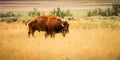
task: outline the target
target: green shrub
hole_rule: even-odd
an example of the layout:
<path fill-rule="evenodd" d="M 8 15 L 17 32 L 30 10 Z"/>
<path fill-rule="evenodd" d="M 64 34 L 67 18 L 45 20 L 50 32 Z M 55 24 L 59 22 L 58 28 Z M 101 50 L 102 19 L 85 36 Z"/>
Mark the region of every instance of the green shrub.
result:
<path fill-rule="evenodd" d="M 70 16 L 72 16 L 72 14 L 69 9 L 66 11 L 62 11 L 59 7 L 55 9 L 54 9 L 51 11 L 50 11 L 49 15 L 57 16 L 62 18 Z"/>
<path fill-rule="evenodd" d="M 4 18 L 4 15 L 6 15 L 2 12 L 0 12 L 0 18 Z"/>
<path fill-rule="evenodd" d="M 93 16 L 97 16 L 98 14 L 97 8 L 93 10 L 92 13 Z"/>
<path fill-rule="evenodd" d="M 107 11 L 107 16 L 111 16 L 111 9 L 109 8 L 107 8 L 106 13 Z"/>
<path fill-rule="evenodd" d="M 9 12 L 0 12 L 0 18 L 11 17 L 16 17 L 16 16 L 15 12 L 11 11 L 7 11 Z"/>
<path fill-rule="evenodd" d="M 98 15 L 102 15 L 103 14 L 103 10 L 99 8 L 98 9 Z"/>
<path fill-rule="evenodd" d="M 88 10 L 87 15 L 88 17 L 95 16 L 99 16 L 97 15 L 104 16 L 108 16 L 106 17 L 113 16 L 119 16 L 120 12 L 120 4 L 112 4 L 112 7 L 110 8 L 104 9 L 98 8 L 97 10 L 97 8 L 93 10 L 91 11 L 93 12 L 89 11 Z"/>
<path fill-rule="evenodd" d="M 87 16 L 90 17 L 92 16 L 92 12 L 90 11 L 88 11 Z"/>
<path fill-rule="evenodd" d="M 120 12 L 120 4 L 113 4 L 112 7 L 113 12 L 111 13 L 115 16 L 119 16 L 118 15 Z"/>
<path fill-rule="evenodd" d="M 38 11 L 37 10 L 35 7 L 33 11 L 29 11 L 28 14 L 28 16 L 33 17 L 40 16 L 40 12 Z"/>

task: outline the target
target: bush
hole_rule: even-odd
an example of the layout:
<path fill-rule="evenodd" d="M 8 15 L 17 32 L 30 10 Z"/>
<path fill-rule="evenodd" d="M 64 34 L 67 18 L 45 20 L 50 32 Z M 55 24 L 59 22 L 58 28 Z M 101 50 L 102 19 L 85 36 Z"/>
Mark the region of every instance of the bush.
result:
<path fill-rule="evenodd" d="M 5 14 L 2 12 L 0 12 L 0 17 L 3 18 Z"/>
<path fill-rule="evenodd" d="M 106 12 L 107 10 L 107 16 L 111 16 L 111 9 L 109 8 L 107 8 Z"/>
<path fill-rule="evenodd" d="M 35 7 L 33 11 L 29 11 L 28 14 L 28 16 L 33 17 L 40 16 L 40 12 L 38 11 L 37 10 Z"/>
<path fill-rule="evenodd" d="M 62 18 L 70 16 L 72 16 L 72 14 L 69 9 L 66 11 L 62 11 L 59 7 L 55 9 L 54 9 L 51 11 L 50 11 L 49 15 L 57 16 Z"/>
<path fill-rule="evenodd" d="M 113 3 L 112 8 L 108 8 L 103 10 L 103 9 L 98 8 L 97 10 L 97 8 L 93 10 L 91 11 L 93 12 L 89 11 L 88 10 L 87 15 L 88 17 L 95 16 L 99 16 L 97 15 L 104 16 L 108 16 L 106 17 L 113 16 L 119 16 L 120 12 L 120 4 L 114 4 Z"/>
<path fill-rule="evenodd" d="M 92 16 L 92 12 L 90 11 L 88 11 L 87 16 L 90 17 Z"/>
<path fill-rule="evenodd" d="M 103 14 L 103 10 L 99 8 L 98 9 L 98 15 L 102 15 Z"/>
<path fill-rule="evenodd" d="M 112 6 L 112 10 L 113 12 L 111 13 L 115 16 L 119 16 L 118 15 L 120 12 L 120 4 L 113 4 Z"/>
<path fill-rule="evenodd" d="M 15 12 L 11 11 L 7 11 L 9 12 L 0 12 L 0 18 L 11 17 L 16 17 L 16 16 Z"/>
<path fill-rule="evenodd" d="M 92 11 L 92 15 L 97 16 L 98 15 L 97 8 Z"/>

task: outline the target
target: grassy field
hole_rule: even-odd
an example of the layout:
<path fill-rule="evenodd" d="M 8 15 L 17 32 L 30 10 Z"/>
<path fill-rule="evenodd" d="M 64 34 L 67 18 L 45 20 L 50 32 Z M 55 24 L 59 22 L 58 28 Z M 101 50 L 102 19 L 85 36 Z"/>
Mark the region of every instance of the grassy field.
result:
<path fill-rule="evenodd" d="M 36 38 L 31 37 L 29 38 L 28 39 L 27 30 L 27 26 L 26 26 L 21 22 L 8 23 L 2 22 L 0 24 L 0 60 L 120 60 L 120 22 L 115 20 L 114 22 L 111 20 L 100 20 L 96 21 L 86 20 L 87 21 L 83 20 L 78 21 L 69 21 L 70 25 L 70 30 L 69 34 L 65 35 L 67 36 L 63 38 L 61 34 L 56 34 L 55 38 L 51 38 L 49 37 L 46 39 L 45 40 L 44 33 L 45 32 L 36 32 L 35 34 Z M 111 25 L 112 27 L 113 25 L 114 29 L 112 29 Z M 95 26 L 97 27 L 94 27 Z"/>

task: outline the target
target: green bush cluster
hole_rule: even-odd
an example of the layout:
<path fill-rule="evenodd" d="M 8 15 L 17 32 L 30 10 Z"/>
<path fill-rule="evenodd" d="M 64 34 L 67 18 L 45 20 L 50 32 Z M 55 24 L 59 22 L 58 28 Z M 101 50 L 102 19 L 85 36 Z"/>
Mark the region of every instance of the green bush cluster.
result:
<path fill-rule="evenodd" d="M 40 12 L 38 11 L 37 10 L 35 7 L 33 11 L 29 11 L 28 14 L 28 16 L 33 17 L 40 16 Z"/>
<path fill-rule="evenodd" d="M 120 4 L 112 4 L 112 8 L 103 9 L 99 8 L 97 8 L 93 10 L 91 10 L 87 12 L 87 16 L 91 17 L 92 16 L 119 16 L 120 14 Z"/>
<path fill-rule="evenodd" d="M 5 22 L 9 23 L 18 21 L 18 17 L 21 17 L 23 15 L 15 11 L 1 11 L 0 14 L 0 22 Z"/>
<path fill-rule="evenodd" d="M 61 17 L 62 18 L 70 16 L 72 16 L 72 14 L 69 9 L 66 11 L 61 10 L 59 7 L 55 9 L 52 10 L 52 12 L 51 10 L 49 14 L 55 16 Z"/>
<path fill-rule="evenodd" d="M 9 12 L 0 12 L 0 18 L 11 17 L 16 17 L 16 16 L 15 12 L 11 11 L 7 11 Z"/>

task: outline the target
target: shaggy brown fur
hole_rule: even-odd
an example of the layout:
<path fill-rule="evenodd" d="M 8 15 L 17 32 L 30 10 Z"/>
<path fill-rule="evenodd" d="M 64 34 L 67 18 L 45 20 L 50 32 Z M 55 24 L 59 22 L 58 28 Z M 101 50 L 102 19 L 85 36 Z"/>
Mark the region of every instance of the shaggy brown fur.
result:
<path fill-rule="evenodd" d="M 34 34 L 36 30 L 40 32 L 41 31 L 45 31 L 46 33 L 45 32 L 45 37 L 48 37 L 50 35 L 52 37 L 56 36 L 55 35 L 55 33 L 62 33 L 62 34 L 64 37 L 67 31 L 68 33 L 69 29 L 68 30 L 69 26 L 69 25 L 67 21 L 63 21 L 60 19 L 54 16 L 39 16 L 41 17 L 37 17 L 32 19 L 27 22 L 29 30 L 28 33 L 29 38 L 31 33 L 34 37 Z"/>

